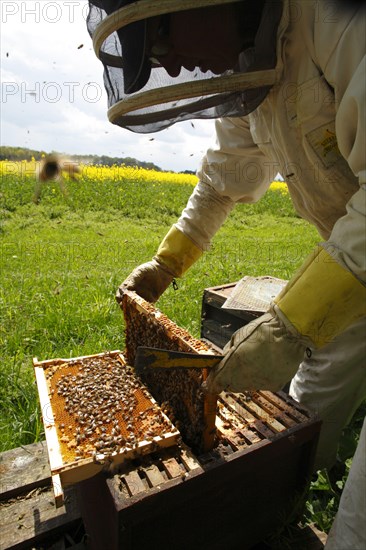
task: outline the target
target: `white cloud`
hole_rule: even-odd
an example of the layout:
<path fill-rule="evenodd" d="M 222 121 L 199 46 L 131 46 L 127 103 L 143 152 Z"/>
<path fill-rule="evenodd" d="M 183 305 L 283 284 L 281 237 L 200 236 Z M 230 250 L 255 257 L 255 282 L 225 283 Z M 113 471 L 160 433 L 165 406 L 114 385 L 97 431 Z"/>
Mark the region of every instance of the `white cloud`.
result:
<path fill-rule="evenodd" d="M 95 56 L 86 26 L 87 2 L 83 0 L 54 1 L 48 0 L 2 0 L 0 4 L 1 14 L 1 100 L 2 144 L 40 149 L 48 151 L 55 150 L 72 154 L 94 154 L 114 156 L 131 156 L 143 161 L 153 162 L 164 169 L 181 170 L 196 170 L 203 153 L 210 144 L 213 131 L 213 121 L 197 121 L 181 123 L 159 133 L 139 135 L 112 125 L 107 119 L 107 101 L 103 83 L 103 67 Z"/>

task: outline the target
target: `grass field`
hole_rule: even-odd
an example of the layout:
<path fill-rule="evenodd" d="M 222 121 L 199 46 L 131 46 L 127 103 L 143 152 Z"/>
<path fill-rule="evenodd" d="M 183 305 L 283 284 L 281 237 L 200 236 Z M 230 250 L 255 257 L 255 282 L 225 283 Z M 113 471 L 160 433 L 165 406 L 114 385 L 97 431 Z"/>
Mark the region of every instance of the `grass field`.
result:
<path fill-rule="evenodd" d="M 36 356 L 40 360 L 89 354 L 124 348 L 123 317 L 114 297 L 116 289 L 133 268 L 153 256 L 160 241 L 180 214 L 196 182 L 194 176 L 129 169 L 85 167 L 79 180 L 67 182 L 68 196 L 64 197 L 56 183 L 44 185 L 39 205 L 32 202 L 35 180 L 33 163 L 12 164 L 4 161 L 0 165 L 1 184 L 0 195 L 1 280 L 0 293 L 0 355 L 1 359 L 0 382 L 0 451 L 42 439 L 43 435 L 33 376 L 32 358 Z M 159 308 L 177 323 L 198 337 L 200 330 L 200 313 L 203 290 L 208 287 L 235 281 L 245 275 L 270 275 L 288 279 L 319 240 L 316 230 L 296 216 L 284 184 L 274 184 L 259 203 L 252 205 L 238 205 L 215 238 L 211 248 L 178 284 L 179 290 L 168 289 L 158 303 Z M 328 529 L 340 496 L 324 476 L 316 480 L 308 502 L 308 520 L 317 522 L 321 528 Z M 347 434 L 352 446 L 356 441 L 361 419 L 356 419 Z"/>

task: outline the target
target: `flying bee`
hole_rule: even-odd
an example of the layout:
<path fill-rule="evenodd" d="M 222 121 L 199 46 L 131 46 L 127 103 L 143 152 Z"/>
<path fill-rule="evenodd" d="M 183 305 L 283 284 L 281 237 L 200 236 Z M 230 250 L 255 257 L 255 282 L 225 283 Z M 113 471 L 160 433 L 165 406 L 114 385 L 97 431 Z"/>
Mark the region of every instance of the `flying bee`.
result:
<path fill-rule="evenodd" d="M 53 181 L 57 182 L 64 197 L 67 198 L 67 190 L 65 184 L 65 176 L 66 176 L 73 180 L 77 180 L 76 176 L 81 173 L 80 167 L 78 163 L 67 158 L 56 154 L 50 154 L 43 158 L 37 167 L 36 176 L 37 181 L 34 192 L 33 200 L 37 205 L 40 201 L 42 187 L 46 182 Z"/>

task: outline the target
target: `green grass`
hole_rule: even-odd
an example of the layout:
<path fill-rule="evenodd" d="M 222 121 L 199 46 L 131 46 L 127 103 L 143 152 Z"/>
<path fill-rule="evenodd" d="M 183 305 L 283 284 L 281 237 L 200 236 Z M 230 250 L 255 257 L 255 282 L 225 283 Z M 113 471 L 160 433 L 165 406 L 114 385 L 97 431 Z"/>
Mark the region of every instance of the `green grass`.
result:
<path fill-rule="evenodd" d="M 32 365 L 33 356 L 41 360 L 90 354 L 124 347 L 123 317 L 114 297 L 116 289 L 134 267 L 151 258 L 172 223 L 176 221 L 192 190 L 191 185 L 145 184 L 141 181 L 95 182 L 85 177 L 76 182 L 68 182 L 68 199 L 64 199 L 57 186 L 50 184 L 44 188 L 40 205 L 33 204 L 32 197 L 35 181 L 32 177 L 3 176 L 0 192 L 0 347 L 1 368 L 0 373 L 0 451 L 43 439 Z M 269 191 L 257 205 L 238 205 L 215 238 L 212 247 L 178 284 L 179 290 L 168 289 L 157 305 L 177 323 L 199 338 L 201 302 L 204 288 L 236 281 L 245 275 L 270 275 L 288 279 L 319 240 L 315 229 L 295 215 L 289 197 L 278 191 Z M 314 482 L 307 506 L 307 518 L 328 529 L 336 509 L 333 490 L 326 479 Z M 357 437 L 358 424 L 350 438 L 354 442 Z"/>

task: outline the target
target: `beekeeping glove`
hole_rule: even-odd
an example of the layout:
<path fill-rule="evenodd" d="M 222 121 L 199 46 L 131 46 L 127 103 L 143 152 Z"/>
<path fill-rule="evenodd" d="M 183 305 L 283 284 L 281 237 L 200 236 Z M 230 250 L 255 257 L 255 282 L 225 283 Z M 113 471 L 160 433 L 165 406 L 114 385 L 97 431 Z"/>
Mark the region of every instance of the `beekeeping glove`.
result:
<path fill-rule="evenodd" d="M 315 254 L 311 255 L 274 301 L 268 313 L 258 318 L 236 332 L 224 349 L 224 358 L 211 372 L 204 385 L 204 389 L 211 393 L 219 393 L 224 390 L 236 392 L 261 389 L 278 391 L 293 377 L 305 353 L 310 357 L 313 349 L 322 347 L 350 325 L 366 314 L 366 288 L 351 273 L 337 262 L 323 249 L 319 247 Z"/>
<path fill-rule="evenodd" d="M 117 301 L 121 301 L 124 289 L 133 290 L 143 298 L 150 302 L 156 302 L 166 289 L 176 277 L 181 277 L 184 273 L 202 254 L 202 250 L 194 244 L 194 242 L 182 232 L 173 225 L 160 245 L 156 255 L 152 260 L 137 267 L 132 272 L 117 290 L 116 297 Z"/>
<path fill-rule="evenodd" d="M 191 196 L 177 223 L 173 225 L 161 244 L 153 260 L 136 268 L 118 289 L 116 297 L 118 302 L 122 299 L 123 289 L 133 290 L 148 301 L 155 302 L 167 288 L 174 278 L 180 277 L 197 261 L 204 251 L 208 249 L 212 238 L 227 217 L 235 203 L 227 197 L 220 195 L 211 185 L 198 181 Z"/>

